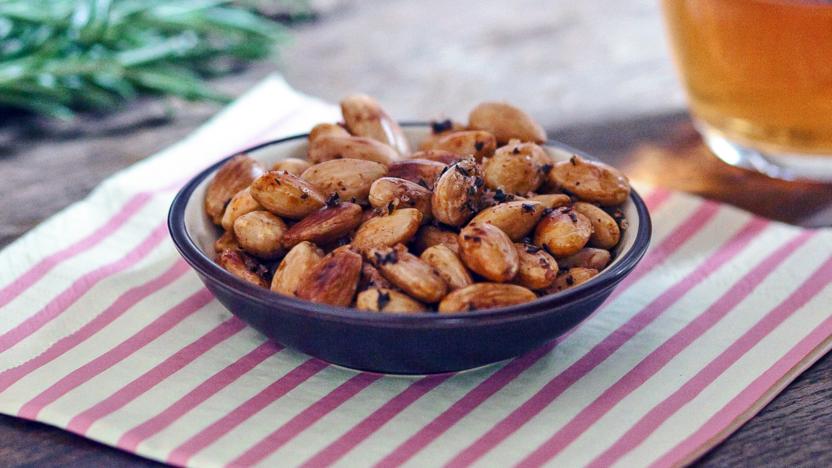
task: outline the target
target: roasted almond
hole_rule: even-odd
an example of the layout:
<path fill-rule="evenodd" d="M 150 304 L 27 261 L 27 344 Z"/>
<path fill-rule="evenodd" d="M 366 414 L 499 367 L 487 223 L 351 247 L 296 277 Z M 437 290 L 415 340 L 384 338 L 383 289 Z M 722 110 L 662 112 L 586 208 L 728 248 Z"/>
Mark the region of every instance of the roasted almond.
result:
<path fill-rule="evenodd" d="M 372 248 L 367 251 L 367 257 L 385 278 L 393 284 L 415 298 L 428 303 L 438 302 L 447 292 L 448 286 L 439 274 L 428 264 L 408 251 L 403 245 L 399 244 L 394 247 L 388 247 Z"/>
<path fill-rule="evenodd" d="M 284 171 L 299 177 L 302 173 L 312 165 L 309 161 L 297 158 L 286 158 L 273 163 L 271 170 L 274 171 Z"/>
<path fill-rule="evenodd" d="M 394 211 L 386 215 L 374 217 L 363 223 L 357 230 L 352 242 L 353 247 L 363 252 L 372 247 L 386 247 L 408 242 L 416 233 L 422 221 L 422 213 L 418 210 L 411 207 Z"/>
<path fill-rule="evenodd" d="M 546 295 L 558 292 L 577 286 L 586 282 L 598 274 L 597 270 L 589 268 L 573 267 L 564 272 L 560 273 L 551 287 L 545 290 Z"/>
<path fill-rule="evenodd" d="M 435 182 L 439 175 L 449 166 L 440 162 L 424 159 L 412 159 L 408 160 L 400 161 L 394 163 L 389 166 L 388 176 L 404 179 L 422 186 L 430 190 L 433 190 Z"/>
<path fill-rule="evenodd" d="M 439 313 L 449 313 L 466 312 L 514 305 L 532 301 L 536 299 L 536 295 L 528 289 L 519 285 L 496 283 L 477 283 L 451 292 L 441 301 L 438 307 Z"/>
<path fill-rule="evenodd" d="M 439 275 L 443 278 L 448 285 L 450 290 L 453 290 L 468 286 L 474 282 L 471 276 L 459 257 L 450 249 L 442 245 L 436 245 L 426 249 L 420 256 L 421 259 L 434 268 Z"/>
<path fill-rule="evenodd" d="M 413 243 L 416 251 L 421 252 L 435 245 L 443 245 L 459 256 L 459 242 L 458 233 L 430 225 L 425 225 L 417 232 Z"/>
<path fill-rule="evenodd" d="M 592 204 L 584 202 L 577 202 L 573 204 L 573 209 L 587 217 L 591 223 L 593 232 L 589 241 L 590 245 L 606 249 L 610 249 L 616 246 L 620 239 L 620 229 L 614 218 L 602 209 Z"/>
<path fill-rule="evenodd" d="M 571 198 L 567 195 L 563 194 L 539 194 L 528 197 L 528 200 L 538 202 L 542 204 L 545 209 L 552 209 L 568 205 L 572 202 Z"/>
<path fill-rule="evenodd" d="M 323 251 L 315 246 L 313 243 L 304 241 L 297 244 L 288 252 L 281 262 L 276 270 L 271 283 L 271 290 L 289 296 L 294 296 L 297 288 L 303 278 L 324 256 Z"/>
<path fill-rule="evenodd" d="M 340 104 L 346 127 L 353 135 L 371 138 L 393 148 L 400 154 L 405 155 L 410 153 L 409 142 L 397 122 L 388 115 L 374 98 L 364 95 L 357 94 L 345 98 Z"/>
<path fill-rule="evenodd" d="M 369 311 L 395 313 L 418 313 L 426 310 L 425 305 L 398 291 L 385 288 L 371 288 L 359 293 L 356 298 L 356 308 Z"/>
<path fill-rule="evenodd" d="M 205 211 L 214 224 L 220 225 L 227 204 L 235 194 L 247 187 L 259 176 L 265 171 L 257 161 L 246 155 L 240 154 L 232 158 L 221 167 L 216 173 L 206 189 L 204 203 Z"/>
<path fill-rule="evenodd" d="M 302 178 L 314 186 L 327 197 L 337 196 L 341 201 L 363 202 L 367 200 L 370 187 L 375 180 L 386 175 L 387 169 L 385 165 L 371 161 L 355 159 L 337 159 L 320 163 L 311 167 L 302 174 Z"/>
<path fill-rule="evenodd" d="M 282 255 L 283 251 L 282 239 L 287 229 L 286 225 L 280 218 L 269 212 L 261 210 L 247 213 L 237 218 L 233 224 L 234 234 L 242 249 L 251 254 L 264 259 L 274 259 Z"/>
<path fill-rule="evenodd" d="M 544 212 L 542 204 L 532 201 L 514 201 L 499 204 L 483 210 L 476 215 L 471 221 L 471 223 L 486 223 L 491 224 L 499 228 L 508 235 L 511 240 L 517 242 L 529 234 L 541 218 Z"/>
<path fill-rule="evenodd" d="M 583 200 L 606 206 L 620 205 L 626 201 L 630 193 L 630 187 L 628 179 L 618 170 L 603 163 L 586 160 L 574 154 L 569 160 L 555 163 L 549 174 L 549 178 L 552 184 L 559 188 L 574 194 Z"/>
<path fill-rule="evenodd" d="M 431 208 L 431 200 L 432 194 L 430 190 L 417 184 L 404 179 L 389 177 L 382 177 L 374 182 L 371 186 L 368 199 L 371 206 L 381 211 L 391 212 L 396 209 L 405 208 L 417 208 L 423 215 L 423 222 L 429 221 L 432 215 Z"/>
<path fill-rule="evenodd" d="M 268 285 L 265 276 L 267 272 L 266 268 L 254 259 L 242 251 L 235 249 L 229 249 L 221 252 L 217 255 L 216 260 L 217 264 L 235 276 L 245 281 L 260 287 L 267 287 Z"/>
<path fill-rule="evenodd" d="M 309 143 L 308 150 L 308 159 L 315 164 L 336 159 L 345 159 L 343 158 L 366 160 L 388 165 L 397 160 L 399 156 L 397 152 L 389 146 L 370 138 L 351 136 L 323 136 Z"/>
<path fill-rule="evenodd" d="M 544 250 L 536 245 L 523 243 L 515 243 L 519 259 L 519 266 L 517 275 L 514 280 L 518 284 L 531 289 L 544 289 L 552 285 L 555 280 L 558 273 L 558 264 L 555 259 Z"/>
<path fill-rule="evenodd" d="M 336 306 L 347 307 L 351 305 L 355 294 L 362 266 L 362 259 L 360 255 L 347 249 L 330 253 L 310 268 L 307 274 L 303 276 L 296 289 L 296 297 L 318 303 Z"/>
<path fill-rule="evenodd" d="M 431 149 L 448 151 L 456 154 L 465 155 L 472 155 L 478 161 L 493 155 L 496 148 L 496 141 L 494 136 L 488 132 L 476 130 L 467 130 L 449 133 L 439 138 Z"/>
<path fill-rule="evenodd" d="M 434 161 L 449 165 L 459 161 L 470 157 L 471 156 L 457 154 L 449 151 L 441 150 L 426 150 L 424 151 L 419 151 L 411 154 L 409 159 L 421 159 Z"/>
<path fill-rule="evenodd" d="M 610 252 L 604 249 L 594 248 L 584 248 L 575 254 L 561 259 L 558 263 L 561 268 L 569 269 L 577 267 L 593 269 L 599 271 L 603 269 L 610 263 L 611 257 Z"/>
<path fill-rule="evenodd" d="M 358 204 L 343 202 L 331 207 L 326 207 L 312 213 L 288 229 L 283 238 L 284 245 L 289 248 L 303 241 L 309 241 L 319 245 L 328 244 L 352 232 L 361 222 L 362 209 Z"/>
<path fill-rule="evenodd" d="M 262 175 L 251 184 L 251 196 L 267 210 L 277 215 L 293 219 L 300 219 L 325 205 L 325 198 L 315 186 L 304 180 L 285 171 L 272 171 Z"/>
<path fill-rule="evenodd" d="M 546 215 L 537 225 L 534 236 L 534 243 L 541 247 L 545 247 L 553 256 L 560 257 L 572 255 L 581 250 L 587 243 L 592 233 L 592 227 L 590 221 L 583 215 L 573 210 L 569 207 L 562 207 Z"/>
<path fill-rule="evenodd" d="M 546 134 L 543 128 L 526 113 L 515 106 L 502 102 L 486 102 L 478 105 L 470 112 L 468 124 L 469 128 L 486 131 L 494 135 L 499 143 L 503 144 L 515 138 L 525 142 L 544 143 L 546 139 Z"/>
<path fill-rule="evenodd" d="M 478 224 L 472 223 L 462 229 L 459 235 L 460 257 L 469 269 L 494 282 L 507 282 L 512 280 L 518 272 L 519 260 L 517 252 L 510 238 L 500 229 L 490 224 Z"/>
<path fill-rule="evenodd" d="M 472 160 L 468 159 L 457 162 L 449 167 L 436 181 L 432 198 L 432 210 L 434 218 L 441 222 L 451 226 L 460 226 L 470 219 L 477 210 L 482 189 L 483 182 L 478 165 Z"/>
<path fill-rule="evenodd" d="M 219 253 L 225 250 L 240 250 L 239 244 L 234 236 L 233 230 L 231 231 L 225 231 L 215 242 L 213 246 L 215 253 Z"/>
<path fill-rule="evenodd" d="M 537 190 L 544 179 L 538 160 L 541 157 L 539 153 L 546 153 L 538 146 L 530 143 L 523 145 L 516 143 L 499 148 L 494 154 L 484 162 L 483 175 L 486 186 L 492 189 L 500 189 L 507 193 L 522 194 Z"/>
<path fill-rule="evenodd" d="M 364 261 L 362 268 L 358 288 L 361 291 L 372 288 L 379 288 L 388 289 L 393 287 L 391 283 L 385 278 L 381 274 L 371 263 Z"/>
<path fill-rule="evenodd" d="M 232 230 L 234 221 L 241 215 L 254 211 L 263 210 L 263 208 L 251 195 L 250 188 L 248 187 L 235 194 L 229 202 L 224 212 L 221 224 L 226 231 Z"/>
<path fill-rule="evenodd" d="M 338 124 L 330 123 L 321 123 L 314 126 L 309 133 L 308 140 L 310 143 L 322 137 L 328 136 L 345 137 L 350 136 L 350 134 L 345 128 Z"/>

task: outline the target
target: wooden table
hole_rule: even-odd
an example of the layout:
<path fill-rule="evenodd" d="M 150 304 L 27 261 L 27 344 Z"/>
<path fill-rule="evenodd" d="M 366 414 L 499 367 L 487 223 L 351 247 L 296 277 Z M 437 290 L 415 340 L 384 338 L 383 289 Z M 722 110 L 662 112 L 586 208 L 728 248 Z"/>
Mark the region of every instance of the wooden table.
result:
<path fill-rule="evenodd" d="M 685 114 L 674 113 L 648 118 L 555 130 L 549 132 L 552 137 L 590 152 L 625 169 L 633 178 L 726 201 L 765 216 L 797 224 L 832 225 L 832 185 L 779 182 L 726 166 L 708 153 Z M 59 208 L 83 197 L 88 190 L 114 171 L 135 161 L 137 156 L 123 149 L 153 137 L 152 144 L 143 147 L 162 147 L 175 140 L 197 122 L 187 120 L 156 128 L 144 124 L 122 130 L 110 129 L 88 139 L 83 151 L 72 151 L 73 140 L 61 136 L 35 142 L 43 136 L 19 134 L 11 140 L 8 156 L 0 160 L 0 174 L 29 178 L 30 185 L 19 190 L 6 184 L 0 185 L 0 210 L 4 216 L 1 247 Z M 832 356 L 827 356 L 802 375 L 759 414 L 723 443 L 697 462 L 700 466 L 832 465 Z M 108 465 L 131 466 L 156 465 L 151 462 L 44 425 L 2 416 L 0 420 L 0 464 L 8 466 Z M 106 164 L 85 164 L 91 149 L 107 155 Z M 49 147 L 54 150 L 65 147 L 69 150 L 60 155 L 46 154 Z M 149 111 L 140 107 L 138 114 Z"/>

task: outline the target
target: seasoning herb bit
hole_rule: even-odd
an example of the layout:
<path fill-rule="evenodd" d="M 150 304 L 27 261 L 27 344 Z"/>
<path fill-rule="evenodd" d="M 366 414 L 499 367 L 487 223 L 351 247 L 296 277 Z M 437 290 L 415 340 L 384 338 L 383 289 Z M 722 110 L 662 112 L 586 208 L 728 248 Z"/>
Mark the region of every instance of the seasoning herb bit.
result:
<path fill-rule="evenodd" d="M 535 209 L 535 205 L 528 203 L 524 203 L 521 205 L 523 212 L 528 213 L 533 213 Z"/>
<path fill-rule="evenodd" d="M 436 134 L 444 132 L 449 130 L 453 128 L 453 123 L 449 118 L 444 120 L 431 122 L 431 128 L 433 133 Z"/>
<path fill-rule="evenodd" d="M 570 273 L 565 279 L 567 285 L 572 286 L 573 286 L 575 282 L 573 277 Z"/>
<path fill-rule="evenodd" d="M 484 147 L 485 143 L 480 141 L 476 141 L 474 145 L 475 149 L 479 152 L 480 150 L 481 152 Z"/>
<path fill-rule="evenodd" d="M 375 252 L 374 256 L 377 264 L 380 265 L 390 264 L 394 264 L 398 262 L 398 258 L 397 254 L 395 250 L 391 250 L 385 254 L 379 252 Z"/>
<path fill-rule="evenodd" d="M 472 196 L 476 194 L 476 187 L 474 186 L 469 186 L 467 190 L 467 194 L 470 196 Z"/>
<path fill-rule="evenodd" d="M 501 202 L 507 201 L 506 200 L 507 196 L 503 190 L 498 188 L 495 192 L 493 197 L 496 201 Z"/>
<path fill-rule="evenodd" d="M 390 201 L 387 206 L 387 214 L 392 213 L 394 210 L 396 206 L 394 202 L 395 201 Z"/>
<path fill-rule="evenodd" d="M 334 192 L 330 194 L 331 195 L 327 198 L 326 203 L 327 207 L 332 207 L 337 206 L 340 202 L 340 195 L 336 192 Z"/>
<path fill-rule="evenodd" d="M 552 213 L 552 212 L 556 210 L 553 208 L 544 208 L 542 217 L 545 217 Z"/>
<path fill-rule="evenodd" d="M 304 192 L 300 195 L 300 198 L 303 200 L 310 198 L 309 197 L 308 193 Z"/>
<path fill-rule="evenodd" d="M 525 245 L 525 249 L 527 253 L 536 253 L 540 251 L 541 249 L 542 248 L 533 244 L 528 243 Z"/>
<path fill-rule="evenodd" d="M 570 163 L 574 166 L 577 165 L 578 159 L 577 155 L 573 155 L 570 159 Z"/>
<path fill-rule="evenodd" d="M 553 168 L 553 164 L 544 164 L 544 165 L 540 167 L 540 172 L 545 175 L 547 175 Z"/>
<path fill-rule="evenodd" d="M 280 186 L 281 184 L 280 180 L 277 178 L 275 178 L 274 181 L 276 185 Z"/>
<path fill-rule="evenodd" d="M 380 291 L 378 292 L 377 301 L 377 306 L 378 310 L 383 310 L 385 307 L 390 301 L 391 300 L 390 295 L 388 292 L 384 292 Z"/>
<path fill-rule="evenodd" d="M 539 260 L 539 265 L 543 268 L 549 268 L 550 266 L 549 262 L 547 261 L 549 260 L 544 257 L 540 257 Z"/>
<path fill-rule="evenodd" d="M 512 153 L 516 155 L 519 154 L 520 154 L 520 150 L 518 146 L 515 146 L 512 151 Z"/>
<path fill-rule="evenodd" d="M 474 183 L 475 187 L 479 188 L 483 186 L 484 184 L 484 179 L 481 177 L 477 176 Z"/>
<path fill-rule="evenodd" d="M 462 167 L 458 164 L 454 164 L 454 169 L 461 174 L 466 177 L 470 175 L 468 171 L 464 168 Z"/>
<path fill-rule="evenodd" d="M 580 181 L 576 181 L 575 184 L 575 186 L 580 186 L 581 182 L 580 184 Z"/>
<path fill-rule="evenodd" d="M 417 184 L 427 189 L 429 189 L 429 185 L 428 184 L 423 178 L 419 178 Z"/>
<path fill-rule="evenodd" d="M 573 211 L 569 211 L 568 215 L 572 222 L 575 223 L 577 222 L 577 218 L 575 213 Z"/>

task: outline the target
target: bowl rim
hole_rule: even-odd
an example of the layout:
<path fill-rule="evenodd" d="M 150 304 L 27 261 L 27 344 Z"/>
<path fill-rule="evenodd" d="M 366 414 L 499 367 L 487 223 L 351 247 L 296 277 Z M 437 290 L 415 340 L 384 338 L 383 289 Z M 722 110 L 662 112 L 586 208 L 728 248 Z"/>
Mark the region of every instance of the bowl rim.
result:
<path fill-rule="evenodd" d="M 634 204 L 639 221 L 635 239 L 630 249 L 624 252 L 614 265 L 602 271 L 587 282 L 562 292 L 542 297 L 530 302 L 510 306 L 473 311 L 462 314 L 394 314 L 374 313 L 352 308 L 318 304 L 292 297 L 281 295 L 238 278 L 218 265 L 199 248 L 189 234 L 185 222 L 185 209 L 196 188 L 232 157 L 264 148 L 307 138 L 309 133 L 303 133 L 264 142 L 236 152 L 215 162 L 191 178 L 178 192 L 171 203 L 168 215 L 168 229 L 176 248 L 188 264 L 204 277 L 211 279 L 214 285 L 225 289 L 234 294 L 269 307 L 278 308 L 283 312 L 304 315 L 320 320 L 359 323 L 370 326 L 389 327 L 424 327 L 428 328 L 482 325 L 519 320 L 535 315 L 556 312 L 560 307 L 595 296 L 614 286 L 631 272 L 644 255 L 649 245 L 652 234 L 652 224 L 648 210 L 643 200 L 635 189 L 631 189 L 630 198 Z M 549 139 L 543 144 L 593 160 L 598 159 L 559 141 Z M 421 121 L 400 122 L 401 127 L 429 127 L 431 122 Z"/>

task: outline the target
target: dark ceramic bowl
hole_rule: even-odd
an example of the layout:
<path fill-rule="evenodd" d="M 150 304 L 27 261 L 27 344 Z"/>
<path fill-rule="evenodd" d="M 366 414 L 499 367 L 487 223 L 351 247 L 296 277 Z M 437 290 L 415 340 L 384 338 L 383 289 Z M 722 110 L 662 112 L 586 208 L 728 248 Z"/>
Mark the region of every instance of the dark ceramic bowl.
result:
<path fill-rule="evenodd" d="M 640 196 L 634 191 L 623 208 L 630 227 L 623 234 L 612 264 L 590 281 L 569 290 L 520 305 L 472 312 L 459 315 L 399 315 L 372 313 L 352 309 L 316 304 L 277 294 L 242 281 L 224 270 L 213 261 L 213 242 L 221 233 L 209 220 L 203 210 L 203 198 L 206 185 L 214 173 L 226 160 L 222 160 L 197 175 L 175 197 L 169 213 L 169 230 L 179 252 L 197 272 L 209 290 L 233 313 L 261 332 L 282 344 L 335 364 L 361 370 L 398 374 L 425 374 L 455 371 L 477 367 L 511 358 L 532 350 L 561 335 L 583 320 L 602 304 L 619 282 L 630 273 L 645 253 L 651 237 L 651 224 L 648 212 Z M 268 166 L 285 157 L 304 157 L 306 150 L 306 135 L 299 135 L 258 145 L 244 152 Z M 561 160 L 580 152 L 556 142 L 549 142 L 545 148 L 554 159 Z M 427 124 L 405 124 L 404 129 L 413 142 L 418 142 L 430 132 Z"/>

